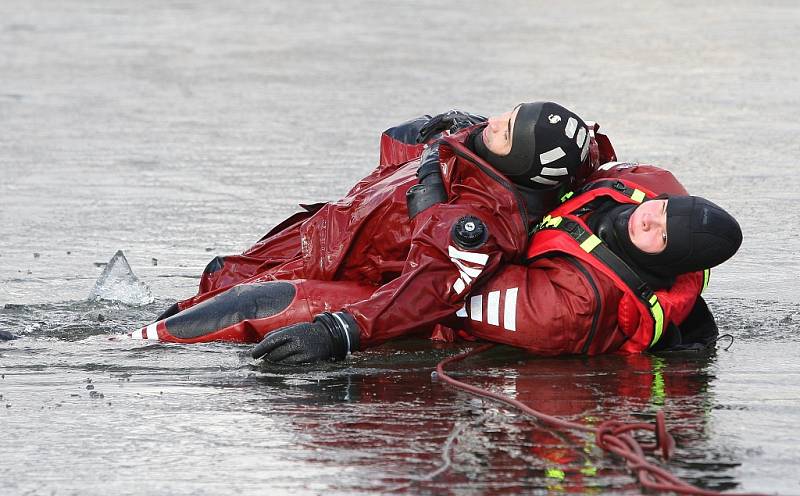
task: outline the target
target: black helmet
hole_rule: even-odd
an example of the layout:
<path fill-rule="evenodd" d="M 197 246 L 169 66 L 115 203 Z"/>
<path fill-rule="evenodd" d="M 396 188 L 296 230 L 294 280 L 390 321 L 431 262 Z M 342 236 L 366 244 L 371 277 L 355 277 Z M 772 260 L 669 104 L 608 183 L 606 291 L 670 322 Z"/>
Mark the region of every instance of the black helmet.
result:
<path fill-rule="evenodd" d="M 514 126 L 510 152 L 506 155 L 496 155 L 487 148 L 480 133 L 475 137 L 475 150 L 478 155 L 516 184 L 529 187 L 546 188 L 558 186 L 575 176 L 580 165 L 588 158 L 590 142 L 588 127 L 580 117 L 555 102 L 520 103 Z"/>

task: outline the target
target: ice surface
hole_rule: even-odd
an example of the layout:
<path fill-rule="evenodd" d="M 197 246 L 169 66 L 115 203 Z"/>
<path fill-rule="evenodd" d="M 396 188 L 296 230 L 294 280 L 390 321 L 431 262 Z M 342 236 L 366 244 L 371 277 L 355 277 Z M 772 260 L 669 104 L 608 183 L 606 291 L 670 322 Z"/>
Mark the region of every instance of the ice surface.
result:
<path fill-rule="evenodd" d="M 122 250 L 118 250 L 108 263 L 103 272 L 97 280 L 89 298 L 93 300 L 108 300 L 136 306 L 148 304 L 154 301 L 151 290 L 148 285 L 138 279 L 132 270 Z"/>

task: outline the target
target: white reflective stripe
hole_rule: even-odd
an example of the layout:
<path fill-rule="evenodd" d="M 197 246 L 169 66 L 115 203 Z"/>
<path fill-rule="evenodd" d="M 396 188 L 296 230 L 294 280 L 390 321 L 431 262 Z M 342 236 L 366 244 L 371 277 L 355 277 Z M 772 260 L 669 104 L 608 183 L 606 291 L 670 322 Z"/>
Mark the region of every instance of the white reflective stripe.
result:
<path fill-rule="evenodd" d="M 468 275 L 472 278 L 477 278 L 481 273 L 483 269 L 477 269 L 469 267 L 465 265 L 457 259 L 451 258 L 451 261 L 464 273 Z"/>
<path fill-rule="evenodd" d="M 488 294 L 487 305 L 487 323 L 492 325 L 499 326 L 499 309 L 500 291 L 493 291 Z"/>
<path fill-rule="evenodd" d="M 149 324 L 146 328 L 147 340 L 154 340 L 158 341 L 159 339 L 157 331 L 157 323 L 156 322 Z"/>
<path fill-rule="evenodd" d="M 612 162 L 608 162 L 602 165 L 597 169 L 599 170 L 609 170 L 614 167 L 622 163 L 623 162 L 613 161 Z"/>
<path fill-rule="evenodd" d="M 466 304 L 460 308 L 456 313 L 456 316 L 459 317 L 465 318 L 469 315 L 467 315 Z"/>
<path fill-rule="evenodd" d="M 558 168 L 542 167 L 540 174 L 552 176 L 563 176 L 568 174 L 569 172 L 567 168 Z"/>
<path fill-rule="evenodd" d="M 471 252 L 462 251 L 452 246 L 448 246 L 448 253 L 451 258 L 456 258 L 465 261 L 482 265 L 485 265 L 488 260 L 489 256 L 486 254 Z"/>
<path fill-rule="evenodd" d="M 478 321 L 482 321 L 482 305 L 483 299 L 482 295 L 475 295 L 470 300 L 470 319 Z"/>
<path fill-rule="evenodd" d="M 345 334 L 347 342 L 347 353 L 348 355 L 351 351 L 351 345 L 348 331 L 349 327 L 346 323 L 340 315 L 339 317 L 338 312 L 336 313 L 332 313 L 333 317 L 337 319 L 342 326 L 345 331 Z"/>
<path fill-rule="evenodd" d="M 589 152 L 590 144 L 590 140 L 587 139 L 584 144 L 581 154 L 581 161 L 584 161 Z"/>
<path fill-rule="evenodd" d="M 566 155 L 562 148 L 558 147 L 543 153 L 539 156 L 541 164 L 544 165 L 558 160 Z"/>
<path fill-rule="evenodd" d="M 578 124 L 577 120 L 573 117 L 570 117 L 567 122 L 565 129 L 565 135 L 569 138 L 571 139 L 573 137 Z"/>
<path fill-rule="evenodd" d="M 530 179 L 535 182 L 547 185 L 554 185 L 559 184 L 559 181 L 548 179 L 538 176 L 534 177 Z"/>
<path fill-rule="evenodd" d="M 577 136 L 576 137 L 576 144 L 578 148 L 582 148 L 584 145 L 587 138 L 587 133 L 585 128 L 581 128 L 578 132 Z"/>
<path fill-rule="evenodd" d="M 466 286 L 464 282 L 461 278 L 459 278 L 453 283 L 453 287 L 454 291 L 458 294 L 461 294 L 464 290 Z"/>
<path fill-rule="evenodd" d="M 133 339 L 137 339 L 139 340 L 144 339 L 143 336 L 143 329 L 138 329 L 131 334 L 131 338 Z"/>
<path fill-rule="evenodd" d="M 516 330 L 515 322 L 516 312 L 516 304 L 518 288 L 510 288 L 506 290 L 504 306 L 504 315 L 503 320 L 505 329 L 512 331 Z"/>
<path fill-rule="evenodd" d="M 461 278 L 466 284 L 470 284 L 472 282 L 472 278 L 462 271 L 459 271 L 461 276 Z"/>

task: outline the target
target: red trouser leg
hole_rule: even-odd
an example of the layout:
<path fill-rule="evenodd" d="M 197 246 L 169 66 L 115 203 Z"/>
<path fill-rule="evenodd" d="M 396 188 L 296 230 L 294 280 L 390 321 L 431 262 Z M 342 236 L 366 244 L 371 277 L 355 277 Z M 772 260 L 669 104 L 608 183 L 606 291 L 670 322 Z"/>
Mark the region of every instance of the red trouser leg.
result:
<path fill-rule="evenodd" d="M 319 312 L 340 310 L 343 305 L 367 299 L 374 291 L 374 286 L 341 281 L 292 280 L 282 281 L 255 282 L 237 285 L 180 312 L 158 321 L 132 333 L 132 338 L 184 343 L 191 343 L 215 341 L 245 342 L 259 342 L 268 332 L 299 322 L 310 322 Z"/>

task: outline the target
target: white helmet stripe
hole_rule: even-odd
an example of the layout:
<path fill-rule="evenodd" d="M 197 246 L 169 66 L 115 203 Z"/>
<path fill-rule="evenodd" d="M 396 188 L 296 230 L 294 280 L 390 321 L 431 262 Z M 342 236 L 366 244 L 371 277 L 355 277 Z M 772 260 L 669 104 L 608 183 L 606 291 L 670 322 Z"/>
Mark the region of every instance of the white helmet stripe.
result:
<path fill-rule="evenodd" d="M 555 168 L 543 167 L 540 174 L 544 175 L 553 176 L 561 176 L 568 175 L 569 172 L 567 168 Z"/>
<path fill-rule="evenodd" d="M 558 147 L 540 154 L 540 161 L 542 165 L 545 165 L 560 159 L 566 155 L 562 148 Z"/>
<path fill-rule="evenodd" d="M 540 176 L 535 176 L 537 177 L 532 177 L 531 180 L 538 183 L 546 185 L 554 185 L 559 184 L 559 181 L 557 181 L 549 179 L 544 178 Z"/>
<path fill-rule="evenodd" d="M 565 134 L 568 138 L 572 139 L 577 128 L 578 123 L 576 119 L 574 117 L 570 117 L 567 122 L 565 128 Z"/>
<path fill-rule="evenodd" d="M 583 162 L 586 158 L 589 152 L 590 144 L 591 140 L 587 139 L 586 139 L 584 143 L 583 148 L 581 152 L 581 162 Z"/>
<path fill-rule="evenodd" d="M 576 137 L 576 144 L 579 148 L 583 147 L 587 138 L 587 134 L 586 129 L 582 127 L 578 132 L 578 133 Z"/>

